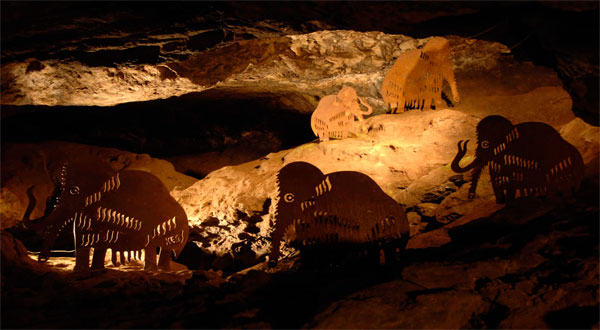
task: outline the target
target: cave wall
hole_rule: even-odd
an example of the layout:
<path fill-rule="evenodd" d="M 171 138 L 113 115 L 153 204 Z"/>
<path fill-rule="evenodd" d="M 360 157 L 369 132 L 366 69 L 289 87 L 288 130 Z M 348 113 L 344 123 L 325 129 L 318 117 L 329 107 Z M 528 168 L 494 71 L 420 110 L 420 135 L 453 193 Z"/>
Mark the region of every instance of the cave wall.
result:
<path fill-rule="evenodd" d="M 79 300 L 99 327 L 375 327 L 388 328 L 463 327 L 526 327 L 597 326 L 598 286 L 598 85 L 598 4 L 593 2 L 452 3 L 448 2 L 231 2 L 41 3 L 2 2 L 2 193 L 2 282 L 3 306 L 3 323 L 18 327 L 86 327 L 85 318 L 71 316 Z M 97 156 L 116 169 L 140 169 L 156 174 L 186 211 L 192 229 L 177 272 L 145 275 L 136 264 L 89 275 L 70 274 L 74 262 L 70 252 L 56 252 L 48 265 L 31 262 L 40 243 L 18 224 L 45 215 L 61 163 L 66 159 Z M 264 261 L 270 247 L 277 202 L 275 175 L 287 162 L 309 160 L 325 173 L 348 170 L 366 173 L 407 211 L 411 236 L 402 266 L 391 269 L 351 268 L 349 272 L 326 268 L 295 273 L 300 262 L 293 249 L 284 246 L 286 257 L 276 269 L 267 269 Z M 581 190 L 573 199 L 508 206 L 496 203 L 487 172 L 482 175 L 475 200 L 468 198 L 469 174 L 458 175 L 449 168 L 459 140 L 476 140 L 475 125 L 489 114 L 500 114 L 513 122 L 540 121 L 550 124 L 583 155 L 585 175 Z M 461 101 L 433 111 L 388 115 L 379 91 L 384 76 L 401 52 L 422 47 L 432 35 L 448 38 Z M 375 110 L 365 121 L 366 131 L 345 139 L 317 143 L 309 125 L 310 115 L 324 95 L 335 94 L 344 85 L 352 86 Z M 103 307 L 111 295 L 124 298 L 115 305 L 141 304 L 158 313 L 143 319 Z M 52 295 L 65 289 L 63 311 L 52 304 Z M 64 232 L 55 248 L 68 250 L 73 240 Z M 17 315 L 24 310 L 36 310 L 33 318 L 23 319 Z M 564 323 L 562 315 L 580 315 L 577 321 Z M 34 289 L 33 301 L 23 297 Z M 292 312 L 295 300 L 304 303 Z M 316 305 L 311 294 L 323 298 Z M 112 311 L 114 319 L 102 317 Z"/>

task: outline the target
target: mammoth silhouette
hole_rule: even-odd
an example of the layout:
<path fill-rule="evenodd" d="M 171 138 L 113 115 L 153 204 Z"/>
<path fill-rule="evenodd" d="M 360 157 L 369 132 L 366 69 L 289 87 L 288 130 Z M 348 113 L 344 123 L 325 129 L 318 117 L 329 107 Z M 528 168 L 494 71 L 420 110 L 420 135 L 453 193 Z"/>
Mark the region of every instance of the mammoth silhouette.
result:
<path fill-rule="evenodd" d="M 349 86 L 345 86 L 339 91 L 337 95 L 327 95 L 321 100 L 311 116 L 311 127 L 314 134 L 322 141 L 328 141 L 330 138 L 343 139 L 347 137 L 349 132 L 355 132 L 353 127 L 355 120 L 355 116 L 361 124 L 363 120 L 363 116 L 371 114 L 373 110 L 371 106 L 361 98 L 357 94 L 355 89 Z M 359 100 L 368 110 L 362 111 L 359 104 Z M 361 126 L 362 131 L 366 129 Z"/>
<path fill-rule="evenodd" d="M 43 239 L 42 247 L 38 259 L 42 262 L 49 258 L 51 249 L 60 232 L 65 229 L 72 230 L 74 236 L 76 260 L 74 271 L 89 269 L 89 249 L 94 248 L 92 269 L 104 269 L 105 254 L 109 247 L 112 251 L 113 264 L 117 264 L 117 252 L 123 261 L 126 252 L 127 259 L 138 258 L 145 253 L 144 270 L 157 270 L 157 248 L 161 247 L 158 268 L 166 270 L 170 269 L 171 254 L 178 256 L 185 245 L 189 230 L 186 214 L 183 209 L 170 195 L 163 183 L 156 177 L 148 172 L 132 170 L 113 171 L 111 167 L 99 159 L 82 159 L 63 164 L 59 177 L 59 194 L 57 198 L 57 204 L 51 213 L 41 219 L 27 223 L 27 227 L 36 231 Z"/>
<path fill-rule="evenodd" d="M 500 204 L 513 201 L 517 197 L 555 195 L 559 193 L 569 194 L 578 189 L 583 177 L 583 160 L 577 149 L 562 138 L 558 132 L 549 125 L 541 122 L 526 122 L 514 125 L 507 119 L 497 114 L 483 118 L 477 125 L 477 135 L 478 143 L 475 153 L 475 158 L 472 163 L 463 168 L 459 166 L 459 162 L 467 152 L 467 144 L 469 140 L 458 142 L 458 152 L 451 164 L 452 170 L 458 173 L 463 173 L 471 170 L 471 185 L 469 191 L 469 198 L 474 198 L 480 174 L 484 167 L 488 166 L 496 202 Z"/>
<path fill-rule="evenodd" d="M 444 78 L 449 83 L 455 102 L 459 102 L 460 99 L 450 57 L 450 49 L 448 40 L 441 37 L 434 37 L 420 50 L 409 50 L 401 53 L 394 65 L 385 76 L 382 83 L 381 92 L 384 102 L 393 113 L 403 112 L 409 110 L 429 110 L 433 104 L 438 108 L 442 103 L 442 88 Z"/>
<path fill-rule="evenodd" d="M 269 262 L 272 267 L 278 261 L 280 242 L 285 235 L 289 241 L 300 249 L 328 245 L 355 245 L 360 244 L 376 250 L 377 259 L 382 247 L 387 261 L 395 260 L 397 248 L 402 251 L 407 243 L 409 230 L 407 218 L 403 208 L 393 199 L 383 192 L 379 186 L 367 175 L 352 171 L 345 171 L 323 174 L 317 167 L 305 162 L 293 162 L 283 167 L 277 175 L 279 198 L 277 208 L 275 229 L 272 234 L 272 245 Z"/>

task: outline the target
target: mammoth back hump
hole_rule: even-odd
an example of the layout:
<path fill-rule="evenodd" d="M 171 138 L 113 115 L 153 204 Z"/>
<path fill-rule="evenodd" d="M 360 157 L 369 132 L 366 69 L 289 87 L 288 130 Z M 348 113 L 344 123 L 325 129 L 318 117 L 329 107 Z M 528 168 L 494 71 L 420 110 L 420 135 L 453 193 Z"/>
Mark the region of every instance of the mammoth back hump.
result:
<path fill-rule="evenodd" d="M 420 55 L 420 50 L 408 50 L 402 53 L 401 53 L 392 67 L 386 74 L 383 81 L 389 82 L 391 79 L 397 83 L 401 83 L 403 79 L 407 76 L 408 72 L 416 65 L 419 59 Z"/>
<path fill-rule="evenodd" d="M 389 102 L 388 92 L 392 95 L 401 95 L 406 88 L 407 81 L 412 74 L 411 74 L 417 65 L 421 52 L 420 50 L 408 50 L 400 54 L 393 66 L 386 74 L 382 83 L 382 88 L 381 92 L 384 102 Z M 392 97 L 394 100 L 396 97 Z"/>
<path fill-rule="evenodd" d="M 525 156 L 529 155 L 540 160 L 546 160 L 550 162 L 570 156 L 574 158 L 577 163 L 581 157 L 579 151 L 572 145 L 561 137 L 558 131 L 548 124 L 540 122 L 523 122 L 514 126 L 518 131 L 520 141 L 517 152 Z"/>
<path fill-rule="evenodd" d="M 171 195 L 160 179 L 148 172 L 136 170 L 124 170 L 119 172 L 120 186 L 118 190 L 107 193 L 103 196 L 101 201 L 104 206 L 126 211 L 133 216 L 141 219 L 152 218 L 163 218 L 177 216 L 178 220 L 187 218 L 183 209 Z"/>
<path fill-rule="evenodd" d="M 335 95 L 327 95 L 321 99 L 317 107 L 312 114 L 311 119 L 315 117 L 319 117 L 324 120 L 335 114 L 341 110 L 341 104 L 337 105 L 335 104 L 337 96 Z"/>
<path fill-rule="evenodd" d="M 368 176 L 359 172 L 349 171 L 333 172 L 324 176 L 326 181 L 328 176 L 331 188 L 321 193 L 319 193 L 317 188 L 315 201 L 318 207 L 341 217 L 355 217 L 364 218 L 365 215 L 371 215 L 375 217 L 384 216 L 384 213 L 391 216 L 395 213 L 403 213 L 402 207 L 392 198 L 382 191 L 378 184 Z"/>
<path fill-rule="evenodd" d="M 450 60 L 450 48 L 448 40 L 444 38 L 440 37 L 434 37 L 423 47 L 423 51 L 433 60 L 437 60 L 448 61 Z"/>

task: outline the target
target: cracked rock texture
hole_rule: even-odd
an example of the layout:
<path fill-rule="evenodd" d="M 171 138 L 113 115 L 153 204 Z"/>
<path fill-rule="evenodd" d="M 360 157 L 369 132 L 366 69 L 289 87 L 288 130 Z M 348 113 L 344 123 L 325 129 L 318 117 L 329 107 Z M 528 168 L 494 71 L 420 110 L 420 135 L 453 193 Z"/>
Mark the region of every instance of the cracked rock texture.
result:
<path fill-rule="evenodd" d="M 2 3 L 1 93 L 2 113 L 2 172 L 0 198 L 2 277 L 2 323 L 5 328 L 228 328 L 599 328 L 598 202 L 600 133 L 598 127 L 598 3 L 509 3 L 366 2 L 246 3 L 149 3 L 97 5 L 70 3 Z M 139 262 L 90 273 L 72 273 L 72 247 L 72 234 L 61 234 L 48 264 L 35 261 L 39 240 L 18 223 L 43 216 L 61 163 L 73 157 L 99 156 L 115 168 L 143 169 L 158 176 L 184 208 L 192 225 L 188 242 L 174 272 L 142 272 Z M 400 264 L 374 265 L 358 260 L 317 264 L 287 246 L 277 267 L 266 267 L 277 199 L 275 173 L 292 161 L 310 161 L 325 173 L 344 170 L 362 171 L 405 208 L 410 224 L 410 238 Z M 475 199 L 468 199 L 469 173 L 455 174 L 449 167 L 460 140 L 471 140 L 463 165 L 473 160 L 476 123 L 490 114 L 504 115 L 514 123 L 539 120 L 551 125 L 584 156 L 585 175 L 581 190 L 570 198 L 521 199 L 510 205 L 496 204 L 486 169 L 480 179 Z M 432 111 L 388 115 L 379 91 L 383 78 L 401 52 L 422 47 L 432 35 L 447 37 L 461 100 Z M 336 93 L 343 85 L 351 85 L 375 110 L 365 121 L 367 130 L 344 140 L 314 142 L 307 120 L 323 96 Z"/>
<path fill-rule="evenodd" d="M 307 34 L 236 41 L 196 53 L 185 60 L 153 65 L 120 65 L 116 67 L 89 66 L 81 63 L 50 60 L 28 71 L 31 62 L 8 63 L 2 66 L 2 103 L 14 105 L 89 105 L 108 106 L 128 102 L 152 100 L 212 89 L 221 94 L 275 95 L 282 107 L 310 113 L 323 96 L 336 93 L 344 85 L 350 85 L 374 107 L 375 114 L 387 112 L 380 97 L 381 81 L 401 52 L 423 46 L 428 39 L 416 39 L 401 35 L 390 35 L 380 32 L 360 32 L 334 30 Z M 501 113 L 510 113 L 517 119 L 522 119 L 515 104 L 520 108 L 542 107 L 537 100 L 544 97 L 550 99 L 539 112 L 548 121 L 562 124 L 569 118 L 571 102 L 567 93 L 560 87 L 561 83 L 553 71 L 512 61 L 509 49 L 498 43 L 448 36 L 460 91 L 465 102 L 460 104 L 463 111 L 481 113 L 492 107 Z M 482 89 L 481 80 L 488 82 Z"/>
<path fill-rule="evenodd" d="M 458 111 L 446 109 L 437 111 L 421 112 L 409 112 L 398 115 L 383 115 L 371 117 L 365 121 L 369 132 L 348 139 L 308 143 L 293 149 L 272 153 L 258 160 L 235 166 L 228 166 L 215 171 L 186 189 L 173 191 L 172 194 L 186 210 L 191 226 L 199 228 L 198 244 L 203 250 L 220 255 L 232 254 L 232 246 L 250 240 L 252 251 L 259 257 L 269 252 L 269 237 L 274 221 L 275 207 L 278 198 L 275 177 L 280 168 L 293 161 L 309 161 L 326 173 L 347 170 L 363 172 L 374 179 L 386 193 L 395 199 L 409 211 L 413 211 L 411 229 L 412 234 L 425 230 L 429 224 L 447 224 L 455 221 L 461 224 L 482 217 L 488 216 L 503 206 L 496 204 L 487 169 L 482 173 L 475 200 L 468 199 L 469 174 L 458 175 L 448 168 L 457 150 L 456 141 L 469 139 L 476 140 L 474 130 L 479 118 Z M 583 124 L 579 119 L 563 127 L 564 138 L 578 148 L 584 157 L 589 180 L 596 180 L 598 155 L 592 153 L 590 148 L 598 148 L 598 129 L 586 125 L 584 130 L 573 130 L 575 126 Z M 251 232 L 239 223 L 242 217 L 254 217 L 258 222 Z M 427 233 L 423 238 L 415 237 L 410 246 L 426 247 Z M 470 149 L 464 162 L 470 162 L 474 153 Z M 206 221 L 214 221 L 214 226 L 200 227 Z M 427 217 L 418 220 L 414 215 Z M 430 243 L 436 247 L 442 243 Z M 450 241 L 442 238 L 444 244 Z"/>

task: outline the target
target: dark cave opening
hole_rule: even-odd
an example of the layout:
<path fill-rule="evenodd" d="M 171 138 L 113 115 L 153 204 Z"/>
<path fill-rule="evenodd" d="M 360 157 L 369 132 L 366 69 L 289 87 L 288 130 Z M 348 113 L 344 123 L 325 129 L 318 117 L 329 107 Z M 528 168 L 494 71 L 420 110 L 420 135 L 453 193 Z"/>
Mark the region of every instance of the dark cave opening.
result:
<path fill-rule="evenodd" d="M 240 93 L 232 94 L 209 91 L 151 101 L 127 103 L 111 107 L 47 106 L 4 106 L 2 110 L 2 142 L 33 143 L 55 140 L 114 148 L 135 153 L 145 153 L 157 158 L 181 157 L 206 153 L 229 154 L 233 157 L 247 161 L 259 158 L 269 153 L 289 148 L 314 140 L 314 136 L 310 129 L 310 115 L 281 107 L 278 96 L 271 94 L 252 95 Z M 198 177 L 203 175 L 192 171 L 190 175 Z"/>

